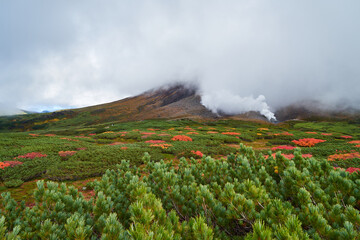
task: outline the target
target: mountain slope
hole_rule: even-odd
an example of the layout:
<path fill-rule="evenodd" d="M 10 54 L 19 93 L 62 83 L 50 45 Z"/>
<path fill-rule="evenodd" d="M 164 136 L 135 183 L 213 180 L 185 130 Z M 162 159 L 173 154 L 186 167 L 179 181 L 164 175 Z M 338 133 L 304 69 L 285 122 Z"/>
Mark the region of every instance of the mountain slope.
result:
<path fill-rule="evenodd" d="M 92 115 L 100 118 L 100 121 L 129 121 L 151 119 L 175 119 L 179 118 L 200 119 L 210 119 L 217 118 L 217 115 L 213 113 L 201 104 L 201 97 L 197 94 L 197 90 L 195 87 L 191 87 L 179 84 L 171 86 L 149 91 L 137 96 L 109 103 L 74 110 L 81 113 L 88 112 Z"/>

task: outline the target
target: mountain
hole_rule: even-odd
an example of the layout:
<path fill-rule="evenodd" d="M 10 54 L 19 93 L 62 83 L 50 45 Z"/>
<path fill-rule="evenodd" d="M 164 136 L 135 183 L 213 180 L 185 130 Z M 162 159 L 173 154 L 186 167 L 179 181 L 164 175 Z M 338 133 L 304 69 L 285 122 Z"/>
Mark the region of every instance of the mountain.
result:
<path fill-rule="evenodd" d="M 295 119 L 302 120 L 312 120 L 316 121 L 321 120 L 345 120 L 358 121 L 360 118 L 360 110 L 355 109 L 346 105 L 346 104 L 334 106 L 327 106 L 317 101 L 312 101 L 306 100 L 308 101 L 302 101 L 292 104 L 286 106 L 278 109 L 275 113 L 276 116 L 279 121 L 283 121 Z"/>
<path fill-rule="evenodd" d="M 252 111 L 235 115 L 228 115 L 222 112 L 214 113 L 201 104 L 201 98 L 196 87 L 191 85 L 179 84 L 174 84 L 151 90 L 136 96 L 127 98 L 109 103 L 82 108 L 57 111 L 49 113 L 39 113 L 2 117 L 0 117 L 0 129 L 5 131 L 14 129 L 23 131 L 40 129 L 59 128 L 67 128 L 73 126 L 89 125 L 110 122 L 119 122 L 138 121 L 150 119 L 184 119 L 203 120 L 207 121 L 221 119 L 227 119 L 264 122 L 269 122 L 266 118 L 258 112 Z M 287 106 L 276 111 L 275 115 L 279 121 L 284 121 L 292 119 L 317 120 L 353 120 L 359 121 L 360 117 L 359 111 L 343 107 L 342 110 L 330 110 L 322 107 L 318 103 L 308 101 Z"/>
<path fill-rule="evenodd" d="M 89 112 L 93 116 L 97 116 L 100 120 L 98 121 L 132 121 L 150 119 L 177 119 L 181 118 L 196 119 L 214 119 L 219 117 L 201 104 L 201 97 L 197 92 L 197 88 L 193 86 L 189 86 L 181 84 L 177 84 L 151 90 L 137 96 L 127 98 L 113 102 L 89 107 L 81 108 L 74 111 L 81 113 Z"/>

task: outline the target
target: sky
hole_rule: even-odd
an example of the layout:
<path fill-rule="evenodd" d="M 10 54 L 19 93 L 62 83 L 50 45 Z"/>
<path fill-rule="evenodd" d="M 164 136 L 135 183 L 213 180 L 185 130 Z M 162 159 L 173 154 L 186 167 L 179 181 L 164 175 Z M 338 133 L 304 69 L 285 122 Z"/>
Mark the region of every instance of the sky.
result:
<path fill-rule="evenodd" d="M 79 107 L 114 101 L 174 82 L 197 82 L 203 98 L 203 104 L 215 111 L 221 109 L 229 113 L 238 113 L 250 110 L 259 111 L 271 118 L 273 110 L 303 100 L 316 100 L 331 106 L 343 104 L 360 109 L 360 0 L 304 0 L 300 1 L 286 0 L 269 1 L 265 0 L 180 0 L 176 1 L 158 0 L 110 0 L 106 1 L 92 0 L 73 1 L 17 0 L 0 2 L 0 114 L 9 113 L 18 108 L 37 111 Z"/>

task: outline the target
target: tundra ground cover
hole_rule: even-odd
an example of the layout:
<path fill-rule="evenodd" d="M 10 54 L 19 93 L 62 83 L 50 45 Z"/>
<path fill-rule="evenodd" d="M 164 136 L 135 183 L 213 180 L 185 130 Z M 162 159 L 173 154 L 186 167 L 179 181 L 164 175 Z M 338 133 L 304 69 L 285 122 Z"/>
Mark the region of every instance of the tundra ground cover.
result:
<path fill-rule="evenodd" d="M 312 158 L 329 160 L 330 165 L 346 169 L 360 167 L 358 141 L 360 141 L 360 134 L 358 124 L 343 122 L 301 122 L 297 121 L 280 124 L 272 124 L 227 120 L 208 122 L 199 122 L 188 120 L 167 121 L 163 120 L 149 120 L 137 122 L 101 124 L 89 127 L 75 126 L 64 128 L 53 128 L 38 130 L 30 132 L 0 132 L 0 181 L 4 184 L 10 181 L 20 184 L 35 179 L 44 179 L 60 181 L 78 180 L 101 176 L 108 169 L 115 169 L 117 164 L 126 159 L 134 166 L 143 165 L 142 157 L 145 152 L 149 152 L 154 161 L 178 162 L 181 157 L 198 159 L 202 156 L 211 156 L 217 159 L 238 152 L 240 143 L 253 147 L 256 155 L 273 156 L 275 152 L 281 151 L 282 155 L 290 159 L 294 159 L 293 148 L 300 148 L 306 159 Z M 304 147 L 296 145 L 293 140 L 306 139 L 314 136 L 322 142 L 309 146 Z M 337 154 L 347 154 L 345 159 L 329 157 Z M 23 163 L 8 167 L 10 161 L 19 161 Z M 3 186 L 0 191 L 12 191 L 16 189 L 7 188 Z M 342 137 L 352 135 L 351 139 Z"/>
<path fill-rule="evenodd" d="M 360 184 L 360 176 L 354 168 L 347 171 L 338 168 L 334 169 L 326 159 L 302 159 L 300 148 L 293 151 L 294 159 L 290 160 L 277 153 L 275 157 L 266 158 L 257 155 L 253 150 L 241 144 L 238 152 L 220 160 L 205 156 L 200 160 L 181 158 L 177 163 L 153 160 L 148 153 L 142 157 L 143 166 L 135 167 L 130 161 L 121 161 L 114 170 L 107 170 L 101 180 L 87 183 L 91 194 L 90 199 L 73 186 L 51 182 L 38 181 L 33 195 L 34 201 L 33 205 L 27 207 L 24 203 L 18 203 L 7 193 L 3 193 L 0 214 L 1 238 L 38 239 L 147 239 L 151 236 L 156 239 L 285 239 L 357 239 L 360 233 Z"/>

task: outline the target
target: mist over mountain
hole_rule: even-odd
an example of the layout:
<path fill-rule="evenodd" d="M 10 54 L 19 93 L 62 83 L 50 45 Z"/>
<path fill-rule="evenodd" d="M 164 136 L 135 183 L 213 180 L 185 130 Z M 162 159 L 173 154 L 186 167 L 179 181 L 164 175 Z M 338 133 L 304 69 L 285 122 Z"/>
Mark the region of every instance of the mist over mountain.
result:
<path fill-rule="evenodd" d="M 359 1 L 320 0 L 315 2 L 308 0 L 294 2 L 283 0 L 271 2 L 265 0 L 195 1 L 146 1 L 122 2 L 111 0 L 101 4 L 92 0 L 81 3 L 71 1 L 47 2 L 37 0 L 33 1 L 7 1 L 0 9 L 0 95 L 0 112 L 7 112 L 11 109 L 33 109 L 39 106 L 67 108 L 84 107 L 113 101 L 140 94 L 145 91 L 179 81 L 197 84 L 204 104 L 215 113 L 220 111 L 232 114 L 243 113 L 251 110 L 260 112 L 271 120 L 274 112 L 284 107 L 306 100 L 313 100 L 333 108 L 343 105 L 356 109 L 360 108 L 359 80 L 360 74 L 360 32 Z"/>

